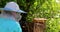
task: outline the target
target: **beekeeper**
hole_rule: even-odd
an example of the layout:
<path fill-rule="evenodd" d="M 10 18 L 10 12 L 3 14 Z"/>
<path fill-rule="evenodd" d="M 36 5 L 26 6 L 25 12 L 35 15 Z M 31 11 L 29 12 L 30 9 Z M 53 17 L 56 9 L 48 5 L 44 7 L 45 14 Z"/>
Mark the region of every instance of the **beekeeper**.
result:
<path fill-rule="evenodd" d="M 22 18 L 21 17 L 20 13 L 27 13 L 19 9 L 19 7 L 17 3 L 13 2 L 9 2 L 9 4 L 8 2 L 4 8 L 0 8 L 1 13 L 0 16 L 0 32 L 22 32 L 22 29 L 18 21 Z"/>

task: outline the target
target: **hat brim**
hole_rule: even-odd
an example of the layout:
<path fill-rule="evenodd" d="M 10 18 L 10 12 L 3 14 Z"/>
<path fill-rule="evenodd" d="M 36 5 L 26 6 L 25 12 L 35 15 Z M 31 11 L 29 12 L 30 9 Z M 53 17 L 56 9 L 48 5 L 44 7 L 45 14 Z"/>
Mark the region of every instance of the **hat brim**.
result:
<path fill-rule="evenodd" d="M 6 10 L 4 11 L 9 11 L 21 13 L 28 13 L 21 10 L 18 10 L 14 11 L 16 10 L 5 8 L 7 9 L 3 8 L 0 8 L 0 10 L 4 10 L 2 11 Z"/>

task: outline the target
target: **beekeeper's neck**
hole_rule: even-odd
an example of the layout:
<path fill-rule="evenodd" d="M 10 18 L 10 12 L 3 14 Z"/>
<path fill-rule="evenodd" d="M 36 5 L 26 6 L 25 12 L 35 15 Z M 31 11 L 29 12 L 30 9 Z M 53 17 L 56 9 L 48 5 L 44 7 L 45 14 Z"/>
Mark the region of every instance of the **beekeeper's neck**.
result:
<path fill-rule="evenodd" d="M 3 12 L 2 14 L 1 12 L 1 17 L 7 18 L 11 19 L 16 20 L 12 14 L 10 13 Z"/>

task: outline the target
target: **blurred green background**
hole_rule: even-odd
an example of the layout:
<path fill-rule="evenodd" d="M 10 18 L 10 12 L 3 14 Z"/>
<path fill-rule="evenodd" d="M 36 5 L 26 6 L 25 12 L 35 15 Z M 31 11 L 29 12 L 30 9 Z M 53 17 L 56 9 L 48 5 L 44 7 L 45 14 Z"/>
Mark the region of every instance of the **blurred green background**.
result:
<path fill-rule="evenodd" d="M 6 4 L 7 3 L 11 1 L 17 2 L 18 6 L 19 4 L 20 9 L 21 9 L 27 12 L 27 14 L 26 21 L 31 22 L 33 21 L 33 18 L 46 18 L 47 19 L 46 24 L 46 28 L 45 32 L 60 32 L 60 0 L 0 0 L 0 7 L 4 7 Z"/>

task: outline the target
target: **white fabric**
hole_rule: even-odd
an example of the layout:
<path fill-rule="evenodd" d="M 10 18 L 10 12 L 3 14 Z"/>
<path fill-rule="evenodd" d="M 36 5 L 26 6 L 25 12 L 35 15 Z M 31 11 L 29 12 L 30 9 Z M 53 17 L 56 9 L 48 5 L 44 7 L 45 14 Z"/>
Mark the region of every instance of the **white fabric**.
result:
<path fill-rule="evenodd" d="M 8 2 L 4 8 L 4 10 L 11 11 L 12 11 L 23 13 L 27 13 L 25 12 L 20 9 L 19 8 L 18 4 L 14 2 L 9 2 L 9 4 Z"/>
<path fill-rule="evenodd" d="M 13 11 L 18 10 L 19 11 L 20 10 L 18 5 L 14 2 L 10 2 L 6 4 L 5 8 L 8 8 L 13 9 Z M 16 10 L 14 10 L 14 9 L 15 9 Z"/>
<path fill-rule="evenodd" d="M 0 18 L 3 18 L 1 17 L 11 19 L 15 20 L 15 19 L 12 15 L 4 14 L 0 14 Z"/>

